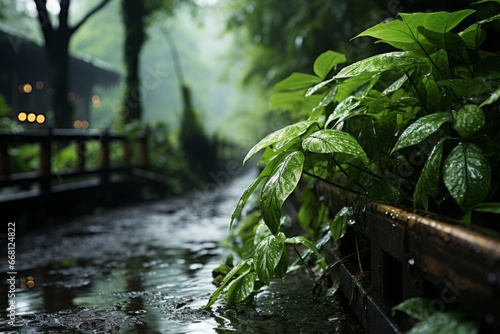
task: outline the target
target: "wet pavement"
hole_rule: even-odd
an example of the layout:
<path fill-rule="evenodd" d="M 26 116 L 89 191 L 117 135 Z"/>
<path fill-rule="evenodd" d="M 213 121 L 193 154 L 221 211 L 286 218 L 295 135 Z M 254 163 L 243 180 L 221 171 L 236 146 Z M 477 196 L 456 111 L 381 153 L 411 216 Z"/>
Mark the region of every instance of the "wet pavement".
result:
<path fill-rule="evenodd" d="M 258 294 L 253 303 L 230 307 L 219 301 L 209 310 L 201 310 L 214 290 L 211 272 L 224 261 L 229 251 L 217 242 L 227 236 L 229 217 L 241 194 L 256 175 L 249 173 L 234 180 L 229 186 L 206 193 L 197 192 L 190 196 L 143 204 L 79 218 L 49 230 L 16 236 L 16 262 L 15 321 L 10 323 L 8 304 L 9 283 L 3 280 L 1 287 L 0 333 L 152 333 L 361 333 L 343 298 L 322 296 L 313 300 L 311 292 L 314 281 L 304 274 L 299 273 L 287 275 L 286 279 L 276 279 Z M 28 277 L 34 284 L 34 288 L 20 287 L 21 281 Z M 9 272 L 5 258 L 0 269 L 3 273 Z M 2 254 L 7 254 L 7 242 L 2 240 Z"/>

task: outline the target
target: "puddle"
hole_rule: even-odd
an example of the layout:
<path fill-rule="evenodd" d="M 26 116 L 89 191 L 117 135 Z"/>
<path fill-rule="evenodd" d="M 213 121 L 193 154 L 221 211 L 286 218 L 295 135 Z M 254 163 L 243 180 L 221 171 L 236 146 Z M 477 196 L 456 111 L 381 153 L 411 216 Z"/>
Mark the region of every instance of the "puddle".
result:
<path fill-rule="evenodd" d="M 313 283 L 307 276 L 291 275 L 284 279 L 278 279 L 257 295 L 254 303 L 230 308 L 217 302 L 210 311 L 200 310 L 216 287 L 211 284 L 211 271 L 224 261 L 228 251 L 217 243 L 227 235 L 228 219 L 242 192 L 255 175 L 247 175 L 239 178 L 225 189 L 211 194 L 138 205 L 104 213 L 97 216 L 82 217 L 45 232 L 16 237 L 16 314 L 14 327 L 9 325 L 7 306 L 7 282 L 2 282 L 0 294 L 2 308 L 0 313 L 0 332 L 35 333 L 280 333 L 359 333 L 363 331 L 340 297 L 312 299 L 311 291 Z M 33 276 L 34 288 L 19 288 L 20 277 Z M 3 260 L 1 271 L 8 271 Z M 2 248 L 5 253 L 7 246 L 2 244 Z"/>

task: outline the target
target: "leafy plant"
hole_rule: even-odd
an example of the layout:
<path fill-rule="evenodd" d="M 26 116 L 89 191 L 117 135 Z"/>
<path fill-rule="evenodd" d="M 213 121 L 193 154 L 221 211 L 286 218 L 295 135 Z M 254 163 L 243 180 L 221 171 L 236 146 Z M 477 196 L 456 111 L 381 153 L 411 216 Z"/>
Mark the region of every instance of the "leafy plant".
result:
<path fill-rule="evenodd" d="M 490 172 L 500 168 L 500 119 L 498 115 L 500 56 L 480 50 L 480 46 L 487 39 L 483 25 L 500 19 L 499 14 L 472 24 L 465 23 L 475 10 L 462 10 L 454 12 L 400 14 L 400 19 L 375 25 L 357 36 L 370 36 L 399 49 L 367 58 L 337 70 L 338 66 L 346 62 L 346 57 L 338 52 L 328 51 L 320 55 L 314 63 L 314 74 L 294 73 L 276 85 L 271 102 L 274 107 L 294 110 L 301 119 L 266 136 L 247 153 L 244 163 L 264 149 L 260 162 L 265 165 L 257 179 L 245 190 L 231 217 L 231 223 L 240 218 L 244 206 L 255 192 L 259 194 L 260 218 L 251 221 L 266 232 L 261 239 L 255 232 L 256 247 L 224 279 L 208 303 L 207 308 L 225 291 L 229 303 L 241 302 L 273 277 L 285 273 L 285 244 L 300 243 L 317 253 L 314 243 L 304 237 L 287 237 L 284 233 L 282 207 L 285 200 L 297 189 L 300 179 L 307 183 L 319 180 L 332 184 L 346 192 L 355 193 L 373 200 L 434 210 L 440 209 L 441 213 L 464 217 L 464 222 L 471 222 L 472 210 L 499 213 L 498 175 Z M 347 209 L 329 225 L 336 242 L 349 221 Z M 328 221 L 323 219 L 317 230 Z M 311 222 L 310 218 L 300 220 Z"/>
<path fill-rule="evenodd" d="M 452 334 L 467 333 L 471 334 L 479 332 L 479 324 L 461 311 L 457 310 L 447 311 L 446 312 L 438 311 L 432 307 L 432 302 L 434 301 L 424 298 L 413 297 L 415 298 L 409 298 L 393 308 L 392 311 L 394 316 L 397 310 L 405 313 L 418 321 L 407 333 L 410 334 L 420 334 L 443 333 Z"/>

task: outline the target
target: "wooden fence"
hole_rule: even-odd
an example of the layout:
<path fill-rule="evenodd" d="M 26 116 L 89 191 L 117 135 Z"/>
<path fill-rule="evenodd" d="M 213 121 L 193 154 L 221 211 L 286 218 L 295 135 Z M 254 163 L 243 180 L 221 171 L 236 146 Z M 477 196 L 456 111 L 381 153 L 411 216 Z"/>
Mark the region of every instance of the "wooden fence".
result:
<path fill-rule="evenodd" d="M 27 130 L 16 132 L 0 130 L 0 189 L 9 186 L 21 186 L 26 187 L 38 183 L 41 194 L 53 192 L 53 179 L 66 179 L 76 177 L 97 176 L 102 184 L 107 184 L 114 173 L 123 172 L 130 172 L 134 168 L 148 169 L 148 136 L 147 132 L 133 139 L 138 142 L 137 162 L 132 164 L 132 142 L 127 136 L 114 134 L 105 131 L 91 130 L 61 129 L 46 129 L 42 130 Z M 39 161 L 37 170 L 28 172 L 11 172 L 13 160 L 9 153 L 10 148 L 19 147 L 26 144 L 39 144 Z M 61 146 L 75 141 L 78 159 L 75 168 L 64 171 L 53 171 L 51 162 L 54 155 L 55 146 Z M 98 167 L 86 167 L 86 158 L 87 144 L 92 141 L 97 141 L 100 146 L 100 154 Z M 122 162 L 117 166 L 111 166 L 111 152 L 110 147 L 113 142 L 121 142 L 123 149 Z"/>

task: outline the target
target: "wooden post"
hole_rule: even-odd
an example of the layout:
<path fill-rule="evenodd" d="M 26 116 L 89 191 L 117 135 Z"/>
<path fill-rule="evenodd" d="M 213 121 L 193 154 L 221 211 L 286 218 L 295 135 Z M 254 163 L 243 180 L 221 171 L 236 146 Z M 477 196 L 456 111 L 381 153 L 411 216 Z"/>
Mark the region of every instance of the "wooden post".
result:
<path fill-rule="evenodd" d="M 40 173 L 41 177 L 40 184 L 40 189 L 41 193 L 51 193 L 51 157 L 52 135 L 52 131 L 50 128 L 47 138 L 42 139 L 40 143 Z"/>
<path fill-rule="evenodd" d="M 83 140 L 77 142 L 77 147 L 78 153 L 77 151 L 78 158 L 77 165 L 77 169 L 82 172 L 85 170 L 85 163 L 86 157 L 85 159 L 86 149 L 86 142 Z"/>
<path fill-rule="evenodd" d="M 110 166 L 110 157 L 109 155 L 110 151 L 109 136 L 109 132 L 106 130 L 103 134 L 101 141 L 100 163 L 101 173 L 101 184 L 105 184 L 109 182 L 110 172 L 109 168 Z"/>
<path fill-rule="evenodd" d="M 7 179 L 9 175 L 9 164 L 8 147 L 7 142 L 1 142 L 0 145 L 0 178 L 4 178 Z"/>

